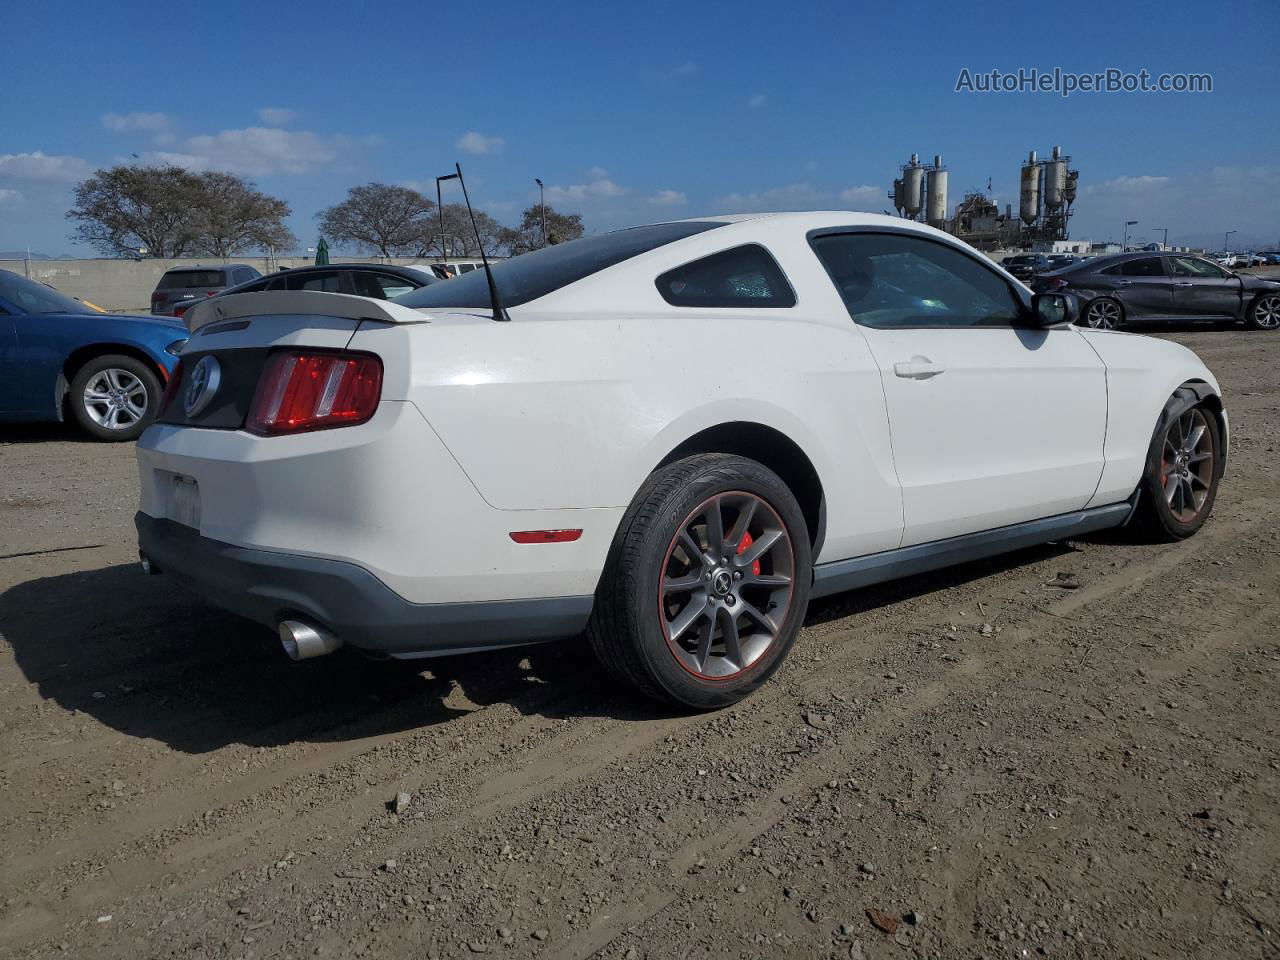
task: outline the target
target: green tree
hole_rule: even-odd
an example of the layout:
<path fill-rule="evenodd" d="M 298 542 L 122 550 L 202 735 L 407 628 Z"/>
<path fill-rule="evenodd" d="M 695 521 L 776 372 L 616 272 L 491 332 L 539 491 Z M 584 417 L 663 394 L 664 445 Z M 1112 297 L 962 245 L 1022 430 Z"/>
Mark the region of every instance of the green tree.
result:
<path fill-rule="evenodd" d="M 543 205 L 536 204 L 524 210 L 519 227 L 504 229 L 501 240 L 512 256 L 543 247 Z M 545 226 L 547 244 L 555 244 L 580 238 L 585 232 L 581 214 L 562 213 L 547 205 L 545 209 Z"/>
<path fill-rule="evenodd" d="M 480 249 L 476 241 L 476 232 L 478 228 L 485 255 L 494 255 L 505 245 L 503 239 L 506 229 L 488 214 L 482 211 L 475 211 L 476 229 L 473 228 L 466 206 L 462 204 L 445 204 L 442 209 L 433 213 L 424 243 L 418 252 L 420 256 L 442 254 L 447 257 L 479 257 Z M 442 242 L 448 246 L 442 251 Z M 441 227 L 443 218 L 443 240 Z"/>
<path fill-rule="evenodd" d="M 197 175 L 198 185 L 196 200 L 197 236 L 194 244 L 195 252 L 225 258 L 248 250 L 267 249 L 287 250 L 296 246 L 297 239 L 283 223 L 290 213 L 290 204 L 260 192 L 253 184 L 240 177 L 225 173 L 212 171 Z"/>
<path fill-rule="evenodd" d="M 71 238 L 89 245 L 109 256 L 137 256 L 140 247 L 153 257 L 181 257 L 193 251 L 199 232 L 197 208 L 201 188 L 197 176 L 176 165 L 144 166 L 119 165 L 106 169 L 100 169 L 73 189 L 74 205 L 66 217 L 77 224 Z"/>
<path fill-rule="evenodd" d="M 346 200 L 317 214 L 322 234 L 336 241 L 353 243 L 386 257 L 412 254 L 430 246 L 429 229 L 435 204 L 417 191 L 410 188 L 373 182 L 349 189 Z"/>

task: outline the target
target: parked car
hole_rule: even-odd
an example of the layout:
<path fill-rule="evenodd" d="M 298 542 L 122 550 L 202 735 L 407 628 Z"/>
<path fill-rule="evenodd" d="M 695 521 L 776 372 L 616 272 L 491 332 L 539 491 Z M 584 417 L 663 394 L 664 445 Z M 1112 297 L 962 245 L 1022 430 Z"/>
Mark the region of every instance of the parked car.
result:
<path fill-rule="evenodd" d="M 1280 329 L 1280 281 L 1247 274 L 1237 274 L 1197 255 L 1132 253 L 1099 258 L 1038 277 L 1032 287 L 1041 292 L 1071 292 L 1082 301 L 1082 324 L 1097 328 L 1114 328 L 1134 318 L 1161 320 L 1183 319 L 1243 321 L 1255 329 L 1268 330 Z"/>
<path fill-rule="evenodd" d="M 1263 260 L 1264 265 L 1280 265 L 1280 251 L 1268 251 L 1260 254 Z"/>
<path fill-rule="evenodd" d="M 1081 257 L 1071 254 L 1051 254 L 1047 256 L 1048 262 L 1047 270 L 1055 270 L 1064 268 L 1080 261 Z"/>
<path fill-rule="evenodd" d="M 177 307 L 181 305 L 184 311 L 193 302 L 215 295 L 230 287 L 250 281 L 261 276 L 259 270 L 245 264 L 181 267 L 170 268 L 162 276 L 151 296 L 151 314 L 177 315 Z"/>
<path fill-rule="evenodd" d="M 227 289 L 213 295 L 219 296 L 268 290 L 308 290 L 339 293 L 382 299 L 391 299 L 439 280 L 430 269 L 377 264 L 332 264 L 299 267 L 260 277 Z M 174 315 L 181 316 L 199 300 L 190 300 L 176 306 Z"/>
<path fill-rule="evenodd" d="M 1074 297 L 1032 293 L 959 239 L 897 218 L 855 213 L 796 213 L 659 223 L 576 240 L 511 258 L 491 271 L 504 303 L 495 304 L 483 270 L 390 301 L 263 292 L 202 302 L 188 315 L 192 335 L 171 400 L 137 445 L 141 494 L 136 520 L 143 563 L 218 604 L 278 629 L 287 654 L 300 659 L 350 646 L 401 659 L 570 637 L 581 630 L 617 680 L 688 708 L 719 708 L 749 694 L 775 671 L 794 643 L 810 598 L 1132 521 L 1169 540 L 1193 535 L 1210 513 L 1227 452 L 1227 421 L 1216 379 L 1190 350 L 1170 341 L 1075 328 Z"/>
<path fill-rule="evenodd" d="M 0 269 L 0 421 L 59 421 L 69 414 L 87 434 L 98 440 L 132 440 L 153 420 L 159 408 L 163 390 L 177 364 L 177 354 L 186 340 L 186 331 L 178 321 L 167 318 L 107 314 L 46 285 Z"/>
<path fill-rule="evenodd" d="M 1026 254 L 1006 258 L 1003 263 L 1004 268 L 1013 276 L 1020 280 L 1029 281 L 1035 274 L 1053 269 L 1049 259 L 1045 254 Z"/>

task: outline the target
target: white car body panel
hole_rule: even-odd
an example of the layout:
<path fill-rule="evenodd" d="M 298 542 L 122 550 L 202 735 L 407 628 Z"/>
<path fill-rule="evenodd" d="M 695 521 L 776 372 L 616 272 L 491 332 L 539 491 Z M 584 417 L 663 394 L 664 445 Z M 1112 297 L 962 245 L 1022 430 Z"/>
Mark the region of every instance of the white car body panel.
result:
<path fill-rule="evenodd" d="M 292 346 L 369 351 L 383 363 L 382 401 L 373 419 L 361 425 L 289 436 L 259 437 L 240 430 L 154 424 L 138 443 L 142 516 L 192 524 L 192 506 L 174 502 L 174 477 L 192 478 L 199 487 L 198 534 L 223 545 L 356 564 L 412 604 L 591 597 L 622 516 L 653 469 L 701 432 L 739 422 L 767 427 L 799 446 L 816 471 L 823 492 L 824 528 L 816 563 L 831 563 L 1123 501 L 1134 493 L 1155 423 L 1169 395 L 1186 381 L 1216 382 L 1194 354 L 1172 343 L 1111 332 L 1004 328 L 872 329 L 856 324 L 809 243 L 808 231 L 835 227 L 905 231 L 949 244 L 991 268 L 986 258 L 938 230 L 877 215 L 836 212 L 721 218 L 728 225 L 666 244 L 509 310 L 511 322 L 494 322 L 485 308 L 417 310 L 386 301 L 305 291 L 240 294 L 201 304 L 186 314 L 193 333 L 185 352 Z M 661 298 L 653 280 L 667 269 L 749 242 L 767 247 L 796 291 L 795 308 L 676 308 Z M 514 544 L 513 530 L 582 529 L 577 541 L 544 545 Z M 897 377 L 895 365 L 919 359 L 941 365 L 943 373 L 924 379 Z M 1026 289 L 994 267 L 1024 297 Z"/>

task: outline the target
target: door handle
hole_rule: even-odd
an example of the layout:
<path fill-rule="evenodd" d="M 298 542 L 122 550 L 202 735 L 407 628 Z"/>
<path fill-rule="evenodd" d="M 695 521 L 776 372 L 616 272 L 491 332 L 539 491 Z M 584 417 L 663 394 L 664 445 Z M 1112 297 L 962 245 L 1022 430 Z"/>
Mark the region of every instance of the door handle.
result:
<path fill-rule="evenodd" d="M 1193 286 L 1193 283 L 1189 281 L 1179 281 L 1174 283 L 1175 286 L 1182 287 L 1189 287 Z"/>
<path fill-rule="evenodd" d="M 1118 286 L 1126 286 L 1131 285 L 1132 281 L 1122 279 L 1116 281 Z"/>
<path fill-rule="evenodd" d="M 903 378 L 924 380 L 943 373 L 945 369 L 941 364 L 935 363 L 923 356 L 915 356 L 909 361 L 894 363 L 894 375 Z"/>

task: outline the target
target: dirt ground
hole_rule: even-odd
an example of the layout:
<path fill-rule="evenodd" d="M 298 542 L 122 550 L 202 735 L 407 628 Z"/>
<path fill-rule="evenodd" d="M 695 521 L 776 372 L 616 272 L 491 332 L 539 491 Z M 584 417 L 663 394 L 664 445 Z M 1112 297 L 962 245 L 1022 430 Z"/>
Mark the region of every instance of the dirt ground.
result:
<path fill-rule="evenodd" d="M 678 716 L 611 688 L 579 642 L 405 665 L 341 656 L 289 663 L 270 632 L 207 606 L 137 567 L 131 519 L 136 501 L 132 447 L 81 443 L 69 429 L 5 429 L 0 444 L 0 955 L 8 957 L 543 957 L 1017 957 L 1280 958 L 1280 532 L 1280 334 L 1189 327 L 1164 334 L 1197 349 L 1223 381 L 1233 428 L 1233 453 L 1212 520 L 1196 538 L 1176 546 L 1143 545 L 1112 536 L 1046 547 L 817 603 L 789 662 L 755 698 L 716 715 Z"/>

